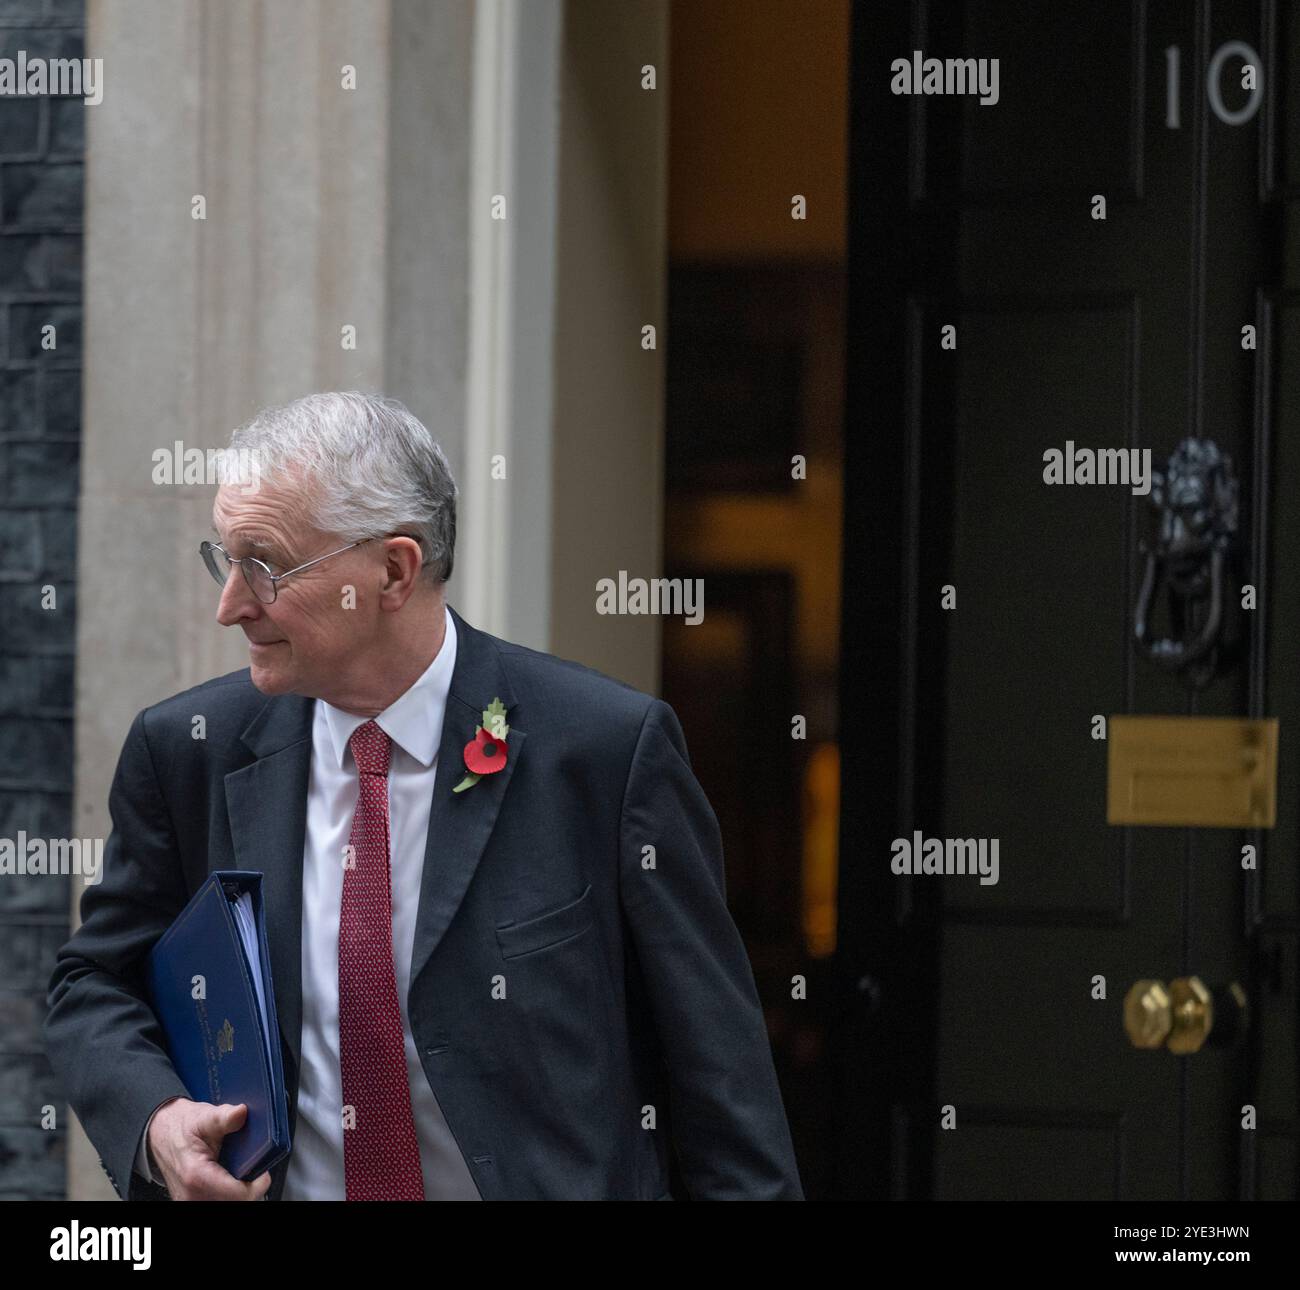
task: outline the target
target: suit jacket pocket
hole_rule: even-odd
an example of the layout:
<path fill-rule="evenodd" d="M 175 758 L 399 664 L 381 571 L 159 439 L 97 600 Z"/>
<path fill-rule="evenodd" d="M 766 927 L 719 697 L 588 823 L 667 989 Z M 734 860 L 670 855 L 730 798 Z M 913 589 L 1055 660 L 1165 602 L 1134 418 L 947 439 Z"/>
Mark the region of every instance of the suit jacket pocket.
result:
<path fill-rule="evenodd" d="M 579 897 L 560 907 L 531 917 L 496 926 L 496 933 L 503 957 L 509 959 L 542 950 L 577 937 L 589 928 L 593 920 L 591 893 L 592 889 L 589 883 Z"/>

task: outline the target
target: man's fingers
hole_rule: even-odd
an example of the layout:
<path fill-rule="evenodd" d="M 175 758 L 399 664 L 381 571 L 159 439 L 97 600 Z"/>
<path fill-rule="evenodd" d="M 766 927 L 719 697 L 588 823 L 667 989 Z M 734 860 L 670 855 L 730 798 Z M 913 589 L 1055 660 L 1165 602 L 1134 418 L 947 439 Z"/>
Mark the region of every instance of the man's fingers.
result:
<path fill-rule="evenodd" d="M 242 1127 L 247 1117 L 247 1104 L 230 1105 L 224 1104 L 212 1108 L 202 1116 L 194 1127 L 197 1135 L 214 1158 L 219 1154 L 224 1137 Z"/>
<path fill-rule="evenodd" d="M 271 1175 L 267 1171 L 247 1183 L 234 1177 L 216 1160 L 205 1158 L 194 1163 L 184 1187 L 184 1197 L 191 1199 L 230 1201 L 259 1201 L 263 1199 L 271 1186 Z"/>
<path fill-rule="evenodd" d="M 227 1134 L 241 1127 L 247 1116 L 247 1104 L 232 1105 L 224 1104 L 216 1109 L 223 1113 L 224 1133 Z"/>
<path fill-rule="evenodd" d="M 169 1191 L 177 1199 L 244 1200 L 262 1200 L 272 1186 L 270 1172 L 264 1172 L 248 1183 L 237 1179 L 219 1162 L 224 1137 L 241 1129 L 248 1119 L 248 1104 L 200 1104 L 186 1102 L 183 1115 L 178 1113 L 177 1122 L 158 1126 L 166 1129 L 156 1153 Z M 168 1114 L 169 1107 L 159 1114 Z"/>
<path fill-rule="evenodd" d="M 189 1183 L 189 1190 L 198 1198 L 216 1200 L 236 1201 L 258 1199 L 261 1194 L 256 1191 L 257 1183 L 244 1183 L 235 1178 L 222 1166 L 214 1160 L 204 1160 L 195 1164 Z"/>

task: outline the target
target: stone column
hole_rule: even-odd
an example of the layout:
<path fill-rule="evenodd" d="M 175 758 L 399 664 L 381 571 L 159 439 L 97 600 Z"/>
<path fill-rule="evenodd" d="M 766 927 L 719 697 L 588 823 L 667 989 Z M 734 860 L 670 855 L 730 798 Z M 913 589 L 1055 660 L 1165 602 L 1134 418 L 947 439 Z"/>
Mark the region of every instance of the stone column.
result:
<path fill-rule="evenodd" d="M 604 617 L 595 611 L 598 578 L 661 575 L 664 322 L 665 318 L 668 0 L 482 0 L 476 36 L 470 202 L 471 297 L 466 459 L 463 481 L 467 512 L 478 521 L 464 554 L 466 616 L 512 639 L 586 663 L 648 691 L 658 691 L 660 622 L 656 617 Z M 657 347 L 642 348 L 642 327 L 655 327 Z M 642 88 L 645 66 L 654 67 L 655 89 Z M 505 478 L 493 477 L 493 462 L 504 463 Z"/>
<path fill-rule="evenodd" d="M 596 580 L 627 570 L 630 577 L 662 576 L 664 373 L 667 275 L 668 11 L 666 0 L 630 0 L 613 7 L 598 0 L 571 0 L 566 9 L 561 88 L 562 117 L 555 279 L 553 499 L 551 521 L 551 648 L 653 693 L 659 691 L 660 618 L 612 617 L 595 613 Z M 643 327 L 655 327 L 656 348 L 643 349 Z M 642 88 L 644 67 L 654 68 L 656 89 Z"/>

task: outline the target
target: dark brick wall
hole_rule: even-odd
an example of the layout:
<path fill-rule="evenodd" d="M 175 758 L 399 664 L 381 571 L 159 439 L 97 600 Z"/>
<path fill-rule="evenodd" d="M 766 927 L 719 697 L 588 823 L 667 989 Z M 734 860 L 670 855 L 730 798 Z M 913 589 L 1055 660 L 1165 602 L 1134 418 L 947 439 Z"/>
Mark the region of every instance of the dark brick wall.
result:
<path fill-rule="evenodd" d="M 0 97 L 0 838 L 72 836 L 75 569 L 80 415 L 83 141 L 86 106 L 78 99 Z M 0 1199 L 63 1197 L 67 1107 L 43 1051 L 44 998 L 56 951 L 69 934 L 70 878 L 0 877 Z M 83 57 L 84 0 L 0 0 L 0 57 Z M 41 349 L 41 328 L 48 323 L 57 327 L 57 350 Z M 48 1103 L 57 1107 L 57 1130 L 41 1129 L 41 1108 Z M 43 609 L 41 588 L 56 588 L 57 608 Z"/>

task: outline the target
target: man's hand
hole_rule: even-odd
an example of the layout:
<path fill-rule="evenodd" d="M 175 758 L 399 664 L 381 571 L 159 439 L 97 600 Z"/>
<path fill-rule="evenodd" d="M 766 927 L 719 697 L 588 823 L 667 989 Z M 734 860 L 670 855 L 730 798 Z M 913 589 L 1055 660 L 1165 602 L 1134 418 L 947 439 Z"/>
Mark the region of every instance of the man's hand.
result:
<path fill-rule="evenodd" d="M 236 1179 L 217 1161 L 224 1137 L 242 1126 L 247 1115 L 247 1104 L 215 1105 L 177 1098 L 156 1111 L 149 1127 L 147 1148 L 151 1154 L 151 1166 L 159 1172 L 173 1200 L 261 1200 L 270 1187 L 271 1177 L 269 1171 L 246 1183 Z"/>

